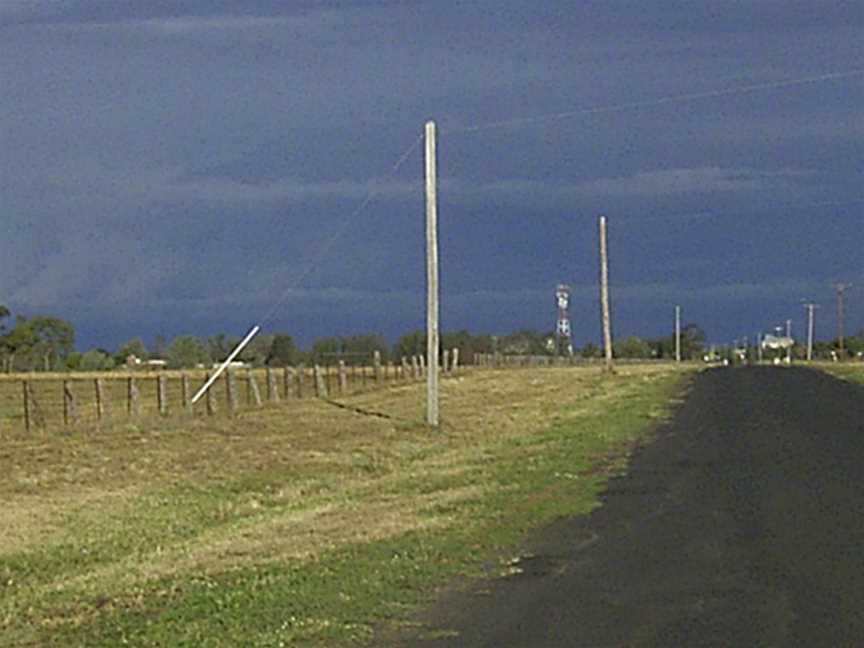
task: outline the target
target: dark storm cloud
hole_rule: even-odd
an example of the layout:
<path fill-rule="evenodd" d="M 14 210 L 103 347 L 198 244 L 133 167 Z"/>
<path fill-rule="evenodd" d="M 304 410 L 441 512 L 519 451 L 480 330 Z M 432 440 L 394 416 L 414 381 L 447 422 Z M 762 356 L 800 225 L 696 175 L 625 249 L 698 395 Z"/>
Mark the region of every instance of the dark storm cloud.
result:
<path fill-rule="evenodd" d="M 76 320 L 85 343 L 113 344 L 140 325 L 145 336 L 182 330 L 243 329 L 292 286 L 273 323 L 306 338 L 318 332 L 345 333 L 371 326 L 391 334 L 422 324 L 422 161 L 416 144 L 424 120 L 433 116 L 440 124 L 441 227 L 445 325 L 485 328 L 543 327 L 555 316 L 549 290 L 561 279 L 574 285 L 584 315 L 594 308 L 596 214 L 610 217 L 620 329 L 656 334 L 667 327 L 665 312 L 677 300 L 717 338 L 752 328 L 801 296 L 818 298 L 832 279 L 861 277 L 853 242 L 862 238 L 861 174 L 864 84 L 860 75 L 759 91 L 734 93 L 734 89 L 864 68 L 861 4 L 797 2 L 235 2 L 31 1 L 0 4 L 0 189 L 4 198 L 0 260 L 0 300 L 26 312 L 50 311 Z M 575 318 L 579 340 L 594 336 L 596 316 Z M 391 174 L 395 161 L 411 149 L 407 162 Z M 506 127 L 489 128 L 495 121 L 524 120 Z M 696 99 L 687 96 L 717 91 L 730 93 Z M 544 118 L 599 107 L 608 110 Z M 737 317 L 723 320 L 722 303 Z M 358 212 L 372 190 L 375 199 Z"/>

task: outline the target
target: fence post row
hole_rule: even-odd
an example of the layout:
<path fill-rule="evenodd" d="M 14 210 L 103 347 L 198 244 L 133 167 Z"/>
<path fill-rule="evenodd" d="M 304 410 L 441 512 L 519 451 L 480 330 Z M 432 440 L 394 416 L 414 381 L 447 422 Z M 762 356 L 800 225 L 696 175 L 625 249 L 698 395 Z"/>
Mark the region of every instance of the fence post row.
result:
<path fill-rule="evenodd" d="M 339 394 L 345 394 L 348 388 L 347 383 L 347 372 L 346 365 L 344 360 L 339 360 L 338 365 L 338 376 Z"/>
<path fill-rule="evenodd" d="M 235 376 L 234 372 L 229 370 L 225 373 L 226 393 L 226 397 L 229 414 L 232 416 L 236 414 L 238 407 Z"/>
<path fill-rule="evenodd" d="M 215 391 L 212 387 L 206 391 L 206 411 L 209 416 L 215 415 L 217 409 L 214 392 Z M 205 375 L 205 383 L 210 377 L 209 373 Z"/>
<path fill-rule="evenodd" d="M 135 417 L 140 415 L 140 394 L 135 377 L 129 377 L 127 383 L 127 413 L 131 416 Z"/>
<path fill-rule="evenodd" d="M 64 379 L 63 384 L 63 414 L 64 426 L 69 426 L 77 422 L 77 414 L 75 398 L 70 382 Z"/>
<path fill-rule="evenodd" d="M 328 396 L 327 387 L 320 365 L 316 364 L 314 366 L 314 376 L 316 397 L 321 398 L 325 398 Z"/>
<path fill-rule="evenodd" d="M 306 368 L 304 364 L 300 364 L 298 368 L 297 377 L 297 397 L 302 399 L 305 389 L 305 378 Z"/>
<path fill-rule="evenodd" d="M 360 371 L 360 383 L 365 388 L 370 380 L 373 386 L 386 386 L 389 380 L 395 381 L 421 378 L 427 371 L 425 357 L 421 354 L 400 357 L 397 361 L 382 362 L 380 350 L 372 354 L 371 372 L 364 366 L 351 366 L 351 376 L 346 361 L 340 360 L 337 366 L 328 368 L 315 364 L 310 374 L 315 396 L 326 399 L 336 388 L 341 395 L 349 393 L 353 385 L 355 389 L 359 386 L 356 372 Z M 24 427 L 28 432 L 38 425 L 43 425 L 31 380 L 21 380 Z M 306 374 L 304 365 L 284 368 L 282 377 L 284 400 L 304 397 Z M 80 421 L 79 394 L 75 393 L 73 380 L 62 380 L 63 422 L 67 427 Z M 479 366 L 499 366 L 504 363 L 531 366 L 541 363 L 554 364 L 555 360 L 531 357 L 505 358 L 497 354 L 474 353 L 474 363 Z M 145 409 L 141 399 L 140 376 L 127 376 L 118 379 L 125 380 L 126 412 L 129 417 L 140 417 Z M 113 378 L 98 377 L 92 380 L 96 421 L 103 421 L 110 416 L 110 398 L 106 380 L 117 380 Z M 156 403 L 159 416 L 170 415 L 168 378 L 164 375 L 156 375 Z M 276 371 L 271 367 L 266 367 L 266 402 L 278 403 L 283 400 Z M 239 409 L 238 395 L 235 372 L 228 371 L 225 375 L 227 408 L 233 416 Z M 183 414 L 194 415 L 190 375 L 180 374 L 180 395 Z M 246 378 L 248 405 L 263 406 L 262 395 L 253 370 L 249 369 Z M 459 348 L 444 349 L 441 358 L 443 374 L 454 374 L 459 367 Z M 219 404 L 213 389 L 206 391 L 206 413 L 211 416 L 216 414 Z M 557 363 L 573 364 L 573 360 L 563 359 Z"/>
<path fill-rule="evenodd" d="M 250 368 L 247 373 L 247 404 L 259 407 L 263 404 L 257 382 L 254 375 L 254 371 Z"/>
<path fill-rule="evenodd" d="M 379 384 L 381 384 L 382 380 L 381 354 L 379 350 L 375 350 L 373 354 L 373 362 L 375 381 Z"/>
<path fill-rule="evenodd" d="M 271 403 L 279 403 L 279 395 L 275 373 L 271 367 L 266 367 L 267 393 L 267 400 Z"/>
<path fill-rule="evenodd" d="M 106 409 L 106 402 L 104 394 L 104 384 L 103 379 L 98 378 L 94 380 L 94 384 L 96 412 L 97 420 L 101 421 L 105 417 Z"/>
<path fill-rule="evenodd" d="M 181 390 L 182 406 L 184 413 L 189 414 L 193 413 L 193 407 L 191 401 L 190 392 L 191 394 L 189 379 L 188 375 L 182 373 L 181 378 Z"/>
<path fill-rule="evenodd" d="M 168 412 L 167 401 L 167 397 L 166 380 L 165 376 L 160 374 L 157 378 L 157 402 L 159 414 L 161 416 L 166 416 Z"/>

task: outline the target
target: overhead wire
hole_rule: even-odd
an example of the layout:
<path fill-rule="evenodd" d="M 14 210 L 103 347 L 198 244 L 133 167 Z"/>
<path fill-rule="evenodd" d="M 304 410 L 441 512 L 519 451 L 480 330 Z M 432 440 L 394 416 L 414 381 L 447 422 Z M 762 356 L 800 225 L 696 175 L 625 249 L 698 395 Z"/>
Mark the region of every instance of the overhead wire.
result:
<path fill-rule="evenodd" d="M 864 75 L 864 69 L 855 69 L 846 71 L 827 73 L 822 75 L 755 84 L 720 90 L 674 95 L 640 101 L 590 107 L 548 114 L 522 117 L 452 128 L 442 129 L 442 133 L 469 133 L 529 124 L 563 120 L 580 116 L 624 111 L 659 106 L 666 104 L 694 101 L 713 98 L 809 84 L 847 78 Z"/>
<path fill-rule="evenodd" d="M 584 108 L 541 115 L 529 116 L 442 129 L 442 134 L 471 133 L 523 125 L 563 120 L 586 115 L 619 112 L 668 104 L 693 101 L 836 80 L 864 75 L 864 68 L 819 75 L 704 92 L 673 95 L 647 100 Z M 391 177 L 404 165 L 423 140 L 421 133 L 396 160 L 389 172 L 372 183 L 357 207 L 346 215 L 297 276 L 285 287 L 277 300 L 273 302 L 257 325 L 253 327 L 244 339 L 233 351 L 231 357 L 235 356 L 265 324 L 271 321 L 275 314 L 284 304 L 292 293 L 317 267 L 336 242 L 343 236 L 351 224 L 369 205 L 377 194 L 375 182 Z M 196 395 L 197 400 L 224 370 L 227 365 L 227 360 L 211 377 L 207 384 Z"/>

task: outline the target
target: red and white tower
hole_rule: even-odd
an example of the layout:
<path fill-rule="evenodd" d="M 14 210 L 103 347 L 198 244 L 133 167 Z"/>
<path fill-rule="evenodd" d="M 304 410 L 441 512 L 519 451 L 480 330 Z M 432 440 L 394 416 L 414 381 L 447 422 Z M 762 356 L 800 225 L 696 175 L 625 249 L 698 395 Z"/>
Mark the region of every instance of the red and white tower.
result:
<path fill-rule="evenodd" d="M 559 284 L 556 289 L 557 314 L 558 313 L 556 330 L 557 354 L 573 355 L 569 311 L 570 287 L 564 284 Z"/>

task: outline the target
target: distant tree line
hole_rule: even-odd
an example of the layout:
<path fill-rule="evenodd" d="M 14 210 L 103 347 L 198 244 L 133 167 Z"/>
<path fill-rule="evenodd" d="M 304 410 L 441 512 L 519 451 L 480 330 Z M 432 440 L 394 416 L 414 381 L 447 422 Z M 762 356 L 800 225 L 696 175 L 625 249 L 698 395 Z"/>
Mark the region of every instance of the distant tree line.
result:
<path fill-rule="evenodd" d="M 149 348 L 140 337 L 128 340 L 113 351 L 97 348 L 81 352 L 75 350 L 75 332 L 72 323 L 50 315 L 14 316 L 6 306 L 0 305 L 0 369 L 5 372 L 22 371 L 105 371 L 124 366 L 131 358 L 145 363 L 156 359 L 159 366 L 176 369 L 212 366 L 225 360 L 240 341 L 238 337 L 222 334 L 205 337 L 180 334 L 169 341 L 158 335 Z M 331 365 L 343 361 L 349 365 L 369 365 L 374 352 L 379 352 L 384 362 L 426 353 L 426 331 L 416 330 L 403 335 L 392 345 L 380 334 L 320 337 L 307 349 L 300 349 L 290 334 L 283 332 L 258 334 L 236 359 L 255 367 L 307 364 Z M 472 333 L 466 330 L 441 333 L 441 349 L 458 349 L 463 363 L 470 363 L 476 353 L 512 355 L 554 355 L 557 348 L 553 332 L 523 329 L 503 336 Z M 618 358 L 672 359 L 675 355 L 675 340 L 673 335 L 651 340 L 632 335 L 615 341 L 613 351 Z M 681 355 L 684 360 L 699 359 L 707 352 L 706 337 L 699 325 L 692 323 L 681 328 Z M 864 357 L 864 329 L 856 335 L 844 337 L 845 357 Z M 837 355 L 838 340 L 827 340 L 814 343 L 814 357 L 828 359 Z M 573 352 L 585 358 L 602 357 L 602 348 L 590 342 Z M 803 357 L 804 345 L 799 343 L 794 350 L 794 357 Z"/>

